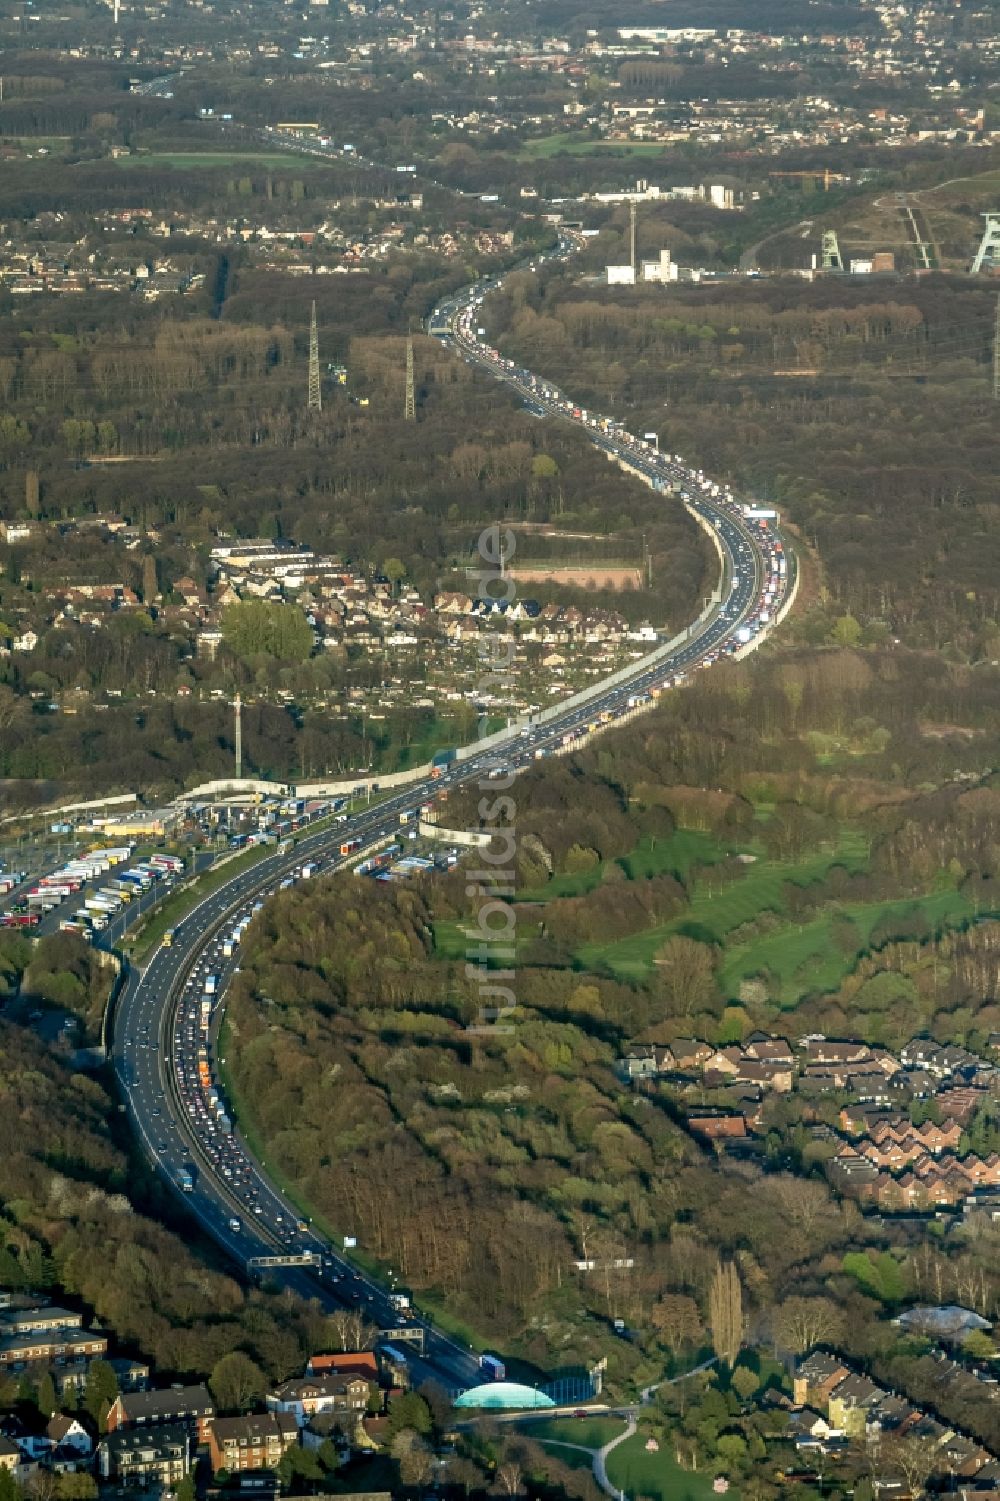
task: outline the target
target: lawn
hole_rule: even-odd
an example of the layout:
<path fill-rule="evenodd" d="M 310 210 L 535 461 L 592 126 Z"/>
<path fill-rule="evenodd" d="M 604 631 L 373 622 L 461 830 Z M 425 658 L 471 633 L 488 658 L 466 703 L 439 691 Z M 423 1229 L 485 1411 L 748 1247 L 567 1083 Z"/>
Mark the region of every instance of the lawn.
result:
<path fill-rule="evenodd" d="M 572 897 L 586 894 L 600 884 L 609 865 L 617 864 L 631 880 L 645 879 L 662 874 L 670 874 L 685 882 L 693 866 L 715 864 L 724 857 L 724 851 L 711 835 L 696 830 L 678 829 L 668 838 L 643 838 L 631 852 L 614 861 L 603 861 L 587 871 L 557 875 L 543 887 L 524 891 L 518 900 L 529 902 L 544 902 L 555 897 Z"/>
<path fill-rule="evenodd" d="M 678 918 L 613 943 L 585 945 L 576 955 L 585 968 L 607 968 L 623 978 L 642 978 L 652 965 L 656 951 L 670 935 L 680 933 L 708 942 L 723 942 L 727 934 L 768 909 L 780 915 L 785 912 L 783 889 L 785 881 L 805 886 L 824 878 L 836 863 L 850 870 L 862 869 L 867 859 L 867 842 L 861 833 L 846 830 L 835 850 L 809 857 L 799 862 L 760 860 L 745 875 L 716 892 L 705 886 L 694 891 L 689 908 Z"/>
<path fill-rule="evenodd" d="M 663 156 L 666 149 L 662 143 L 648 142 L 621 142 L 582 138 L 572 133 L 561 132 L 526 142 L 519 154 L 522 158 L 540 158 L 551 157 L 564 152 L 573 155 L 615 153 L 623 156 L 646 157 Z"/>
<path fill-rule="evenodd" d="M 657 1501 L 711 1501 L 713 1476 L 706 1472 L 690 1472 L 679 1467 L 675 1460 L 668 1441 L 662 1442 L 658 1453 L 647 1453 L 645 1449 L 645 1435 L 638 1433 L 610 1452 L 607 1465 L 609 1481 L 632 1499 L 641 1494 Z M 731 1501 L 738 1501 L 738 1493 L 732 1489 L 727 1493 Z"/>
<path fill-rule="evenodd" d="M 624 1431 L 624 1423 L 617 1418 L 594 1415 L 582 1419 L 566 1418 L 554 1418 L 524 1423 L 524 1433 L 537 1441 L 580 1445 L 592 1450 L 597 1450 Z"/>
<path fill-rule="evenodd" d="M 804 925 L 790 925 L 752 942 L 728 949 L 719 975 L 724 995 L 736 997 L 740 980 L 768 970 L 778 981 L 776 998 L 783 1007 L 793 1007 L 804 992 L 828 992 L 837 989 L 879 923 L 920 913 L 930 926 L 936 930 L 956 926 L 974 916 L 973 903 L 956 889 L 944 889 L 919 899 L 905 899 L 866 904 L 847 904 Z M 850 919 L 856 924 L 863 947 L 847 955 L 836 944 L 832 929 L 837 917 Z"/>

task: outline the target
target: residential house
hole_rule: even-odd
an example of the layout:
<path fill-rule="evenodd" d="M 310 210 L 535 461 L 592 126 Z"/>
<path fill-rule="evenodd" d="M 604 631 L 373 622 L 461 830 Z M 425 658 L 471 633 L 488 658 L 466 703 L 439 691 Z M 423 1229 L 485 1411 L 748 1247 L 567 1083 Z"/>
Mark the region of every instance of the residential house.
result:
<path fill-rule="evenodd" d="M 0 1469 L 12 1472 L 16 1470 L 20 1462 L 20 1451 L 17 1445 L 4 1434 L 0 1434 Z"/>
<path fill-rule="evenodd" d="M 191 1431 L 185 1424 L 152 1424 L 139 1428 L 123 1428 L 105 1435 L 98 1444 L 97 1459 L 98 1474 L 104 1479 L 117 1481 L 119 1485 L 148 1488 L 154 1485 L 172 1489 L 189 1473 L 191 1466 Z"/>
<path fill-rule="evenodd" d="M 727 1115 L 693 1112 L 688 1115 L 688 1126 L 693 1133 L 711 1142 L 723 1144 L 728 1141 L 745 1139 L 747 1135 L 746 1123 L 743 1115 Z"/>
<path fill-rule="evenodd" d="M 759 1063 L 780 1064 L 788 1068 L 794 1068 L 794 1057 L 790 1044 L 784 1038 L 773 1038 L 765 1034 L 752 1034 L 745 1044 L 743 1050 L 746 1057 Z"/>
<path fill-rule="evenodd" d="M 375 1384 L 378 1379 L 378 1364 L 374 1353 L 370 1351 L 360 1351 L 313 1355 L 307 1363 L 305 1375 L 313 1377 L 334 1373 L 341 1375 L 359 1376 Z"/>
<path fill-rule="evenodd" d="M 831 1040 L 820 1037 L 806 1038 L 805 1051 L 807 1065 L 818 1064 L 846 1067 L 850 1065 L 857 1065 L 868 1060 L 871 1054 L 867 1045 L 862 1043 Z"/>
<path fill-rule="evenodd" d="M 69 1450 L 84 1458 L 89 1457 L 93 1450 L 93 1444 L 89 1433 L 76 1418 L 60 1412 L 53 1415 L 46 1426 L 46 1436 L 55 1448 Z"/>
<path fill-rule="evenodd" d="M 851 1438 L 863 1437 L 868 1414 L 887 1394 L 868 1378 L 858 1373 L 851 1373 L 841 1381 L 829 1397 L 827 1413 L 830 1422 Z"/>
<path fill-rule="evenodd" d="M 363 1415 L 367 1410 L 371 1381 L 362 1375 L 331 1373 L 313 1378 L 292 1379 L 279 1385 L 267 1395 L 266 1404 L 270 1412 L 292 1414 L 300 1427 L 319 1413 L 335 1413 Z"/>
<path fill-rule="evenodd" d="M 644 1077 L 653 1077 L 657 1073 L 654 1049 L 651 1045 L 632 1045 L 621 1060 L 621 1070 L 624 1076 L 631 1080 Z"/>
<path fill-rule="evenodd" d="M 82 1315 L 56 1306 L 43 1305 L 7 1311 L 0 1318 L 0 1325 L 5 1333 L 46 1332 L 82 1328 Z"/>
<path fill-rule="evenodd" d="M 207 1442 L 215 1414 L 215 1407 L 207 1388 L 203 1385 L 177 1386 L 163 1390 L 122 1393 L 116 1398 L 109 1411 L 107 1422 L 109 1432 L 128 1427 L 181 1424 L 195 1427 L 199 1442 Z"/>
<path fill-rule="evenodd" d="M 146 1389 L 150 1375 L 150 1366 L 144 1362 L 126 1357 L 109 1357 L 108 1362 L 114 1370 L 118 1381 L 119 1391 L 138 1391 Z"/>
<path fill-rule="evenodd" d="M 850 1373 L 849 1369 L 837 1356 L 824 1352 L 814 1352 L 798 1365 L 793 1382 L 793 1398 L 797 1406 L 809 1405 L 820 1409 L 826 1406 L 833 1391 Z"/>
<path fill-rule="evenodd" d="M 237 1417 L 215 1419 L 209 1439 L 209 1450 L 213 1471 L 225 1470 L 231 1473 L 275 1469 L 287 1450 L 297 1445 L 299 1440 L 298 1425 L 295 1416 L 279 1413 L 263 1413 Z"/>
<path fill-rule="evenodd" d="M 708 1044 L 697 1039 L 681 1038 L 671 1044 L 677 1070 L 684 1073 L 694 1072 L 703 1068 L 712 1056 L 714 1051 Z"/>

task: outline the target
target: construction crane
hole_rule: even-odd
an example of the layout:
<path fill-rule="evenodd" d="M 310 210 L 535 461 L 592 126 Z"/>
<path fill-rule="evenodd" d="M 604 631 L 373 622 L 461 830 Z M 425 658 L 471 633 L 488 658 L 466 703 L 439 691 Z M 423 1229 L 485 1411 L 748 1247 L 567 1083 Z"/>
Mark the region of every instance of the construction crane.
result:
<path fill-rule="evenodd" d="M 803 170 L 771 171 L 768 176 L 774 178 L 810 179 L 816 182 L 822 181 L 824 190 L 829 192 L 831 183 L 836 182 L 847 182 L 851 180 L 849 176 L 831 171 L 828 167 L 823 169 Z"/>

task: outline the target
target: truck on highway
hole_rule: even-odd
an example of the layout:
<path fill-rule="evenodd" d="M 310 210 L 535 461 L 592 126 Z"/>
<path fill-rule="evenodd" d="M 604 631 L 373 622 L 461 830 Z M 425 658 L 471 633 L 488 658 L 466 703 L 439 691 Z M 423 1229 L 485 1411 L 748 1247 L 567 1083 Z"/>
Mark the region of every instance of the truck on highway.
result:
<path fill-rule="evenodd" d="M 217 976 L 213 974 L 205 976 L 204 987 L 204 995 L 207 997 L 212 997 L 216 995 L 217 991 Z"/>
<path fill-rule="evenodd" d="M 166 929 L 162 938 L 162 946 L 165 948 L 172 946 L 174 939 L 174 929 Z"/>
<path fill-rule="evenodd" d="M 194 1176 L 193 1172 L 190 1168 L 184 1167 L 178 1171 L 178 1184 L 182 1191 L 189 1193 L 193 1192 L 194 1188 Z"/>
<path fill-rule="evenodd" d="M 480 1366 L 489 1381 L 504 1381 L 506 1377 L 506 1368 L 504 1363 L 496 1356 L 485 1352 L 480 1358 Z"/>
<path fill-rule="evenodd" d="M 431 774 L 433 778 L 441 777 L 455 762 L 457 758 L 457 753 L 455 749 L 446 749 L 434 754 L 431 763 Z"/>

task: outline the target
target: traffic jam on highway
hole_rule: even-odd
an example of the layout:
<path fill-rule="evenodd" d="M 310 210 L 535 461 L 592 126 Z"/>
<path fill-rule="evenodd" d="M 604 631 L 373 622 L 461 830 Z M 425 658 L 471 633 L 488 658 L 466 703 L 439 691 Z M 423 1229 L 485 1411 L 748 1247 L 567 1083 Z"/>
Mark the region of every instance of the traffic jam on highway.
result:
<path fill-rule="evenodd" d="M 552 415 L 567 419 L 584 428 L 593 443 L 628 470 L 638 474 L 660 492 L 670 487 L 690 509 L 709 513 L 707 518 L 718 533 L 724 530 L 726 516 L 734 521 L 732 593 L 720 613 L 731 618 L 739 614 L 739 622 L 723 641 L 707 643 L 706 650 L 693 665 L 709 667 L 723 655 L 735 656 L 765 630 L 780 607 L 789 586 L 788 563 L 777 529 L 779 516 L 772 508 L 741 504 L 728 488 L 708 479 L 702 471 L 687 466 L 679 455 L 661 454 L 654 434 L 641 438 L 629 433 L 621 421 L 588 412 L 550 382 L 517 365 L 486 342 L 486 330 L 478 324 L 486 297 L 501 288 L 503 277 L 485 278 L 438 308 L 429 322 L 430 332 L 446 344 L 454 343 L 467 362 L 482 365 L 523 395 L 527 409 L 537 416 Z M 751 610 L 743 611 L 740 567 L 755 571 L 760 564 L 759 588 Z M 565 260 L 577 251 L 580 240 L 565 234 L 554 251 L 527 264 L 533 271 L 544 260 Z M 674 686 L 681 678 L 664 679 L 662 686 Z"/>
<path fill-rule="evenodd" d="M 523 770 L 541 757 L 568 752 L 588 736 L 649 705 L 661 692 L 723 656 L 751 649 L 776 621 L 793 582 L 773 511 L 739 504 L 730 491 L 606 419 L 586 414 L 549 383 L 514 365 L 484 343 L 477 321 L 483 297 L 501 283 L 491 279 L 442 304 L 431 317 L 431 332 L 515 388 L 541 411 L 583 424 L 591 438 L 628 470 L 639 473 L 657 488 L 675 490 L 717 541 L 723 570 L 718 599 L 685 633 L 591 689 L 532 717 L 529 723 L 511 729 L 501 742 L 442 754 L 427 774 L 376 804 L 285 846 L 213 892 L 170 933 L 145 971 L 132 970 L 120 1000 L 115 1026 L 115 1061 L 137 1126 L 150 1155 L 185 1195 L 195 1217 L 244 1266 L 268 1255 L 288 1263 L 288 1283 L 331 1302 L 365 1307 L 384 1326 L 402 1325 L 407 1318 L 387 1293 L 330 1246 L 277 1189 L 234 1125 L 222 1091 L 218 1052 L 220 1010 L 247 928 L 270 895 L 303 881 L 366 861 L 373 876 L 380 868 L 378 852 L 391 850 L 402 829 L 459 784 Z M 475 1368 L 471 1356 L 422 1320 L 431 1355 L 455 1375 Z M 572 253 L 566 241 L 558 254 Z"/>

